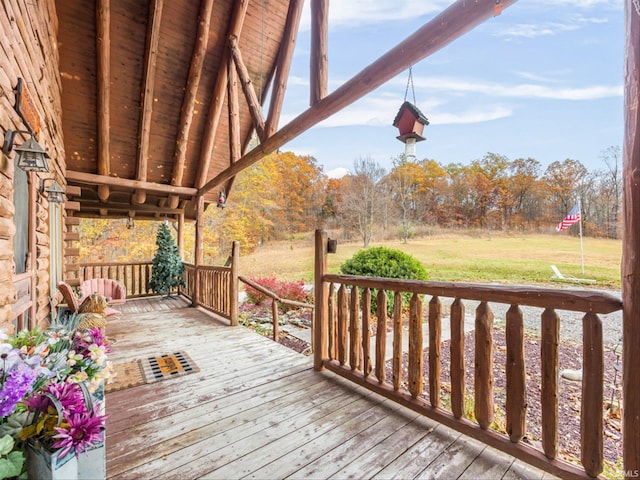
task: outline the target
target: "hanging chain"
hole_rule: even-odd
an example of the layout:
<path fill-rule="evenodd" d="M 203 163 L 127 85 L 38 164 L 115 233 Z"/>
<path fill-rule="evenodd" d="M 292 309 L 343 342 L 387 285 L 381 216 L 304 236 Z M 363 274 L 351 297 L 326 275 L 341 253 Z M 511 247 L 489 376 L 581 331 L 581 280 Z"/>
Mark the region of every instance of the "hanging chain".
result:
<path fill-rule="evenodd" d="M 409 69 L 409 74 L 406 88 L 404 97 L 404 101 L 408 100 L 407 99 L 408 92 L 409 88 L 409 86 L 411 86 L 413 102 L 414 106 L 416 104 L 415 95 L 415 91 L 413 81 L 412 70 L 412 66 L 410 66 Z"/>

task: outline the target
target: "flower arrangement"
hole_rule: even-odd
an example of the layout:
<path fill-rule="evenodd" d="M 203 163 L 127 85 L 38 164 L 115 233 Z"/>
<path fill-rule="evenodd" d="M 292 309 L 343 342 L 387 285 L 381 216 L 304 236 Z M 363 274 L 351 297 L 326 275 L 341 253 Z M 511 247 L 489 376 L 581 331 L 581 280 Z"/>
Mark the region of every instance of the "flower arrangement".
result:
<path fill-rule="evenodd" d="M 58 452 L 60 458 L 71 453 L 76 455 L 102 442 L 106 416 L 101 414 L 101 398 L 99 388 L 111 376 L 111 366 L 107 359 L 109 344 L 102 331 L 98 328 L 84 330 L 59 327 L 43 331 L 25 330 L 10 339 L 0 331 L 0 479 L 20 476 L 24 462 L 24 453 L 29 443 L 36 443 L 53 452 Z"/>

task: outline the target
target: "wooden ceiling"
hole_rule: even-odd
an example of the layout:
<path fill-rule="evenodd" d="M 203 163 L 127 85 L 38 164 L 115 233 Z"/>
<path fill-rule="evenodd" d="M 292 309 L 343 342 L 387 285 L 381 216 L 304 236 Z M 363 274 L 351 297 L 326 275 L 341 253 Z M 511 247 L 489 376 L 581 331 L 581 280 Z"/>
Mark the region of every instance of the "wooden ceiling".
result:
<path fill-rule="evenodd" d="M 331 93 L 327 92 L 327 41 L 329 0 L 311 0 L 310 107 L 278 130 L 278 122 L 304 0 L 56 0 L 62 96 L 62 121 L 66 161 L 68 197 L 80 204 L 79 216 L 92 217 L 174 218 L 183 214 L 186 219 L 196 219 L 202 206 L 216 202 L 220 190 L 230 194 L 234 176 L 297 136 L 362 97 L 490 17 L 497 15 L 517 0 L 458 0 L 407 38 Z M 256 148 L 247 149 L 255 131 Z"/>
<path fill-rule="evenodd" d="M 56 4 L 58 19 L 58 40 L 62 86 L 62 120 L 68 185 L 80 187 L 81 195 L 70 195 L 70 199 L 81 202 L 80 216 L 135 216 L 139 218 L 172 217 L 184 211 L 187 218 L 195 218 L 195 196 L 199 188 L 242 156 L 256 127 L 259 139 L 276 129 L 303 0 L 58 0 Z M 260 109 L 275 75 L 279 87 L 267 114 Z M 219 189 L 230 190 L 232 177 L 204 195 L 205 203 L 216 202 Z"/>

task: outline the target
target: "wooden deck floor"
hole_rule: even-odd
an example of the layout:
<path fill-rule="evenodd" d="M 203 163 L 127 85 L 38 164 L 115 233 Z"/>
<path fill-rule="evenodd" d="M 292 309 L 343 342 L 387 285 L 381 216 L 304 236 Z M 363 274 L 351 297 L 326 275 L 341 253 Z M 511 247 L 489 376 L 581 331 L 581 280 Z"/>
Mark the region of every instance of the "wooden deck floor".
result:
<path fill-rule="evenodd" d="M 288 478 L 468 478 L 479 479 L 550 478 L 544 474 L 506 455 L 347 382 L 329 372 L 314 372 L 310 359 L 242 327 L 228 327 L 197 309 L 187 308 L 183 299 L 130 300 L 122 309 L 123 314 L 107 323 L 107 335 L 115 340 L 111 360 L 115 363 L 146 356 L 185 350 L 200 368 L 199 372 L 182 377 L 107 393 L 107 477 L 117 479 L 225 479 L 248 478 L 265 479 Z"/>

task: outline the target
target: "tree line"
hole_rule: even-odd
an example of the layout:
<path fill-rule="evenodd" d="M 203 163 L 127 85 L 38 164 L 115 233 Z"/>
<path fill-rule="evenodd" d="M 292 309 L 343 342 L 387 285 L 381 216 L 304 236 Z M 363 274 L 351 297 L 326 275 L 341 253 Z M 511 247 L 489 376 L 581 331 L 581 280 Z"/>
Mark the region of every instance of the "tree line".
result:
<path fill-rule="evenodd" d="M 534 158 L 511 159 L 492 152 L 468 164 L 456 163 L 443 164 L 431 159 L 394 158 L 389 172 L 370 157 L 356 158 L 349 173 L 341 178 L 328 178 L 314 157 L 286 152 L 274 153 L 237 175 L 225 209 L 219 209 L 211 205 L 205 212 L 205 263 L 218 263 L 230 252 L 232 242 L 239 239 L 243 251 L 248 252 L 267 242 L 291 238 L 298 233 L 320 228 L 339 230 L 341 239 L 361 241 L 366 247 L 378 234 L 388 238 L 390 233 L 407 242 L 416 233 L 435 226 L 447 229 L 480 229 L 495 231 L 551 232 L 579 200 L 581 205 L 583 235 L 619 239 L 620 231 L 622 183 L 620 147 L 612 146 L 601 152 L 602 168 L 590 171 L 578 160 L 568 159 L 553 162 L 545 168 Z M 128 237 L 151 227 L 136 224 L 135 231 L 117 233 L 125 228 L 124 222 L 103 223 L 98 226 L 83 226 L 87 237 L 97 234 L 109 239 Z M 188 260 L 193 251 L 194 234 L 192 225 L 185 235 L 185 251 Z M 138 245 L 136 250 L 140 256 L 154 249 Z M 573 226 L 571 232 L 577 234 L 578 226 Z"/>

